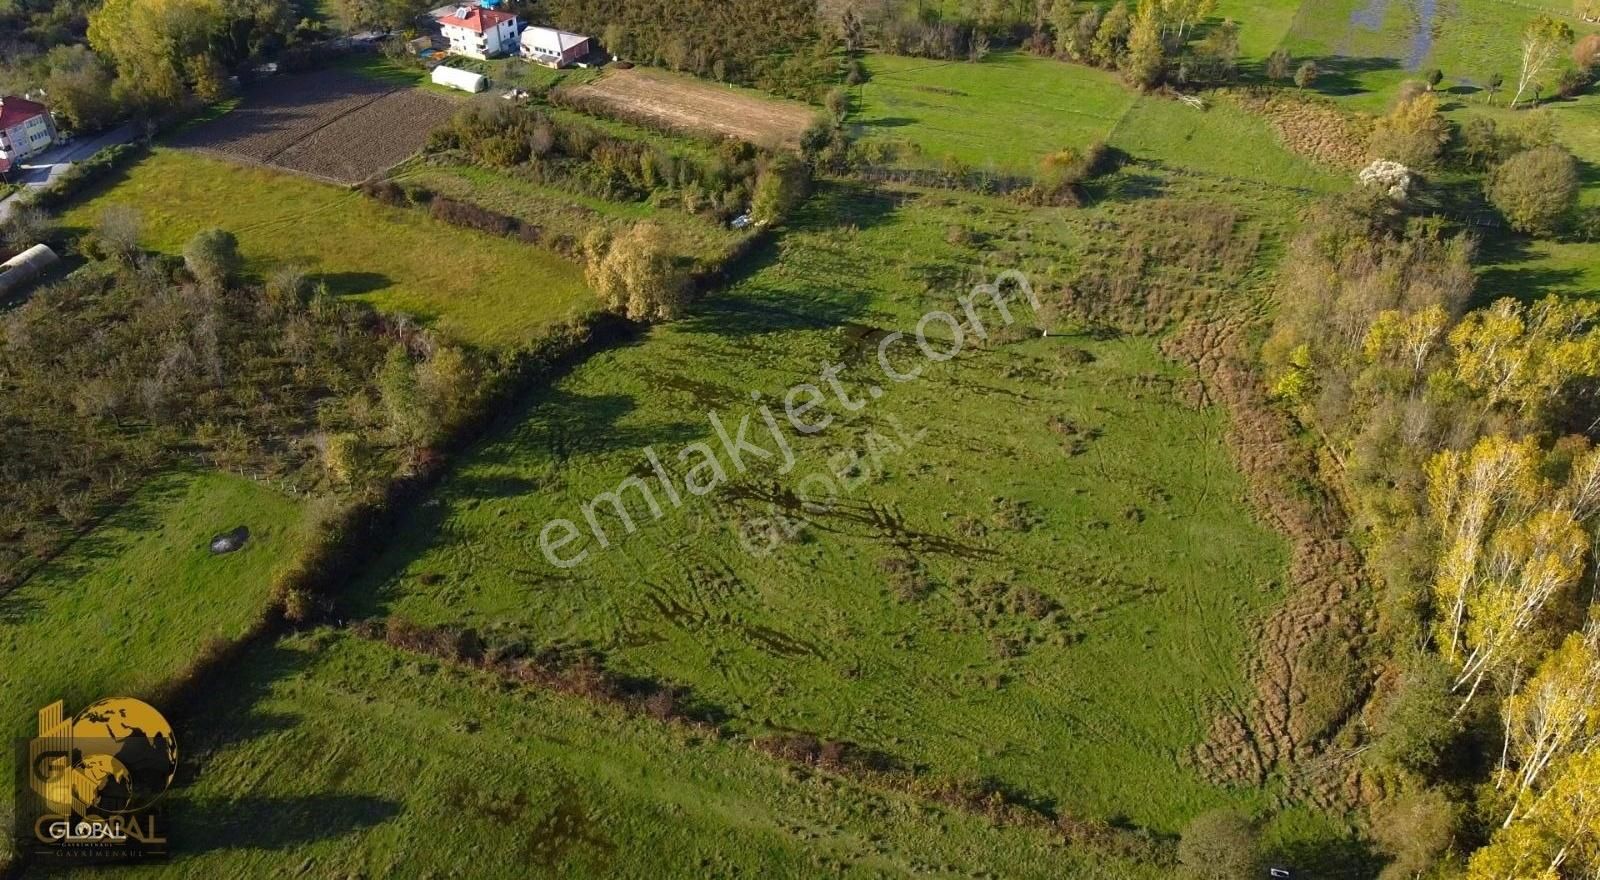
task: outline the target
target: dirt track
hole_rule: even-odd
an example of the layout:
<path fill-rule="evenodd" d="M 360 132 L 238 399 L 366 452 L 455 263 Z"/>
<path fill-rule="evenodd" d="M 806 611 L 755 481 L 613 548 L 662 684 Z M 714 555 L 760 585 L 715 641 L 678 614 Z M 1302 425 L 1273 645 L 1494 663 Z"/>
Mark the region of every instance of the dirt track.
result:
<path fill-rule="evenodd" d="M 627 120 L 647 121 L 682 131 L 732 137 L 765 146 L 797 147 L 802 132 L 813 122 L 815 111 L 804 104 L 761 97 L 745 91 L 639 69 L 612 69 L 600 80 L 564 90 L 570 100 Z"/>

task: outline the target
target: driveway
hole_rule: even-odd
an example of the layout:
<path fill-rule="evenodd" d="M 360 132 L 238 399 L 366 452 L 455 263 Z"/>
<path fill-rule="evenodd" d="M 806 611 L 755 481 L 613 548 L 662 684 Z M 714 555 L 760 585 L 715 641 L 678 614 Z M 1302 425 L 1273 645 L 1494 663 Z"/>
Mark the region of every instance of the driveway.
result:
<path fill-rule="evenodd" d="M 136 139 L 135 129 L 130 125 L 124 125 L 92 137 L 76 139 L 71 143 L 53 147 L 22 162 L 11 178 L 12 182 L 28 187 L 43 187 L 53 181 L 74 163 L 86 159 L 103 148 L 131 142 Z M 0 224 L 8 220 L 18 195 L 14 194 L 0 201 Z"/>

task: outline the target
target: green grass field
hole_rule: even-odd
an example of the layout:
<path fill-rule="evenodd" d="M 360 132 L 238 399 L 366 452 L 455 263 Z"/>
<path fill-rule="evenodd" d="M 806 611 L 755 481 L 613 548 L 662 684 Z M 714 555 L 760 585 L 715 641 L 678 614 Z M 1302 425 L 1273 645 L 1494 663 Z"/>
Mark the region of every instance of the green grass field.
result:
<path fill-rule="evenodd" d="M 1211 176 L 1248 181 L 1310 192 L 1333 192 L 1349 187 L 1348 176 L 1323 167 L 1288 151 L 1266 121 L 1253 114 L 1228 104 L 1214 103 L 1202 110 L 1156 96 L 1141 96 L 1111 134 L 1108 142 L 1132 155 Z"/>
<path fill-rule="evenodd" d="M 856 129 L 861 137 L 916 145 L 916 154 L 900 158 L 907 166 L 936 167 L 952 156 L 976 170 L 1029 176 L 1045 154 L 1066 148 L 1080 149 L 1102 140 L 1136 157 L 1197 171 L 1301 189 L 1328 190 L 1344 185 L 1338 176 L 1286 150 L 1266 122 L 1230 106 L 1213 106 L 1203 112 L 1166 98 L 1137 95 L 1113 73 L 1018 52 L 999 52 L 977 64 L 875 55 L 867 60 L 872 79 L 857 89 Z"/>
<path fill-rule="evenodd" d="M 518 425 L 478 450 L 400 532 L 363 591 L 369 610 L 474 626 L 496 638 L 596 646 L 624 671 L 684 684 L 729 713 L 740 730 L 799 729 L 861 742 L 951 778 L 991 776 L 1079 815 L 1125 818 L 1169 833 L 1208 806 L 1256 802 L 1254 792 L 1224 791 L 1202 782 L 1183 762 L 1216 708 L 1247 697 L 1241 669 L 1252 619 L 1275 600 L 1285 564 L 1284 545 L 1241 507 L 1242 482 L 1229 463 L 1220 413 L 1180 402 L 1186 376 L 1157 356 L 1149 339 L 1040 338 L 1032 328 L 1004 346 L 972 352 L 799 445 L 799 463 L 790 475 L 752 471 L 712 498 L 687 503 L 576 570 L 560 571 L 539 556 L 537 536 L 547 519 L 578 516 L 576 505 L 643 468 L 647 445 L 668 461 L 683 443 L 708 439 L 707 410 L 738 418 L 758 390 L 770 400 L 834 359 L 853 364 L 845 378 L 862 395 L 871 365 L 853 359 L 846 325 L 908 327 L 924 309 L 951 303 L 970 253 L 946 241 L 950 226 L 964 223 L 1011 231 L 1024 226 L 998 202 L 930 194 L 905 205 L 849 188 L 830 188 L 808 205 L 765 266 L 683 322 L 656 330 L 642 343 L 596 356 L 528 406 Z M 804 539 L 761 558 L 742 550 L 736 524 L 773 516 L 768 502 L 845 451 L 897 436 L 893 422 L 928 435 L 911 448 L 864 456 L 858 487 L 840 511 L 812 518 Z M 1097 218 L 1042 211 L 1031 233 L 1063 236 L 1049 253 L 1069 260 Z M 929 593 L 921 600 L 896 597 L 889 565 L 920 558 Z M 1035 593 L 1044 609 L 1020 612 L 1016 603 Z M 1134 676 L 1138 688 L 1107 687 Z"/>
<path fill-rule="evenodd" d="M 177 794 L 170 815 L 177 854 L 166 864 L 122 867 L 118 876 L 451 876 L 466 870 L 474 877 L 846 876 L 1156 878 L 1157 868 L 1064 848 L 1035 832 L 993 827 L 987 820 L 821 775 L 798 772 L 750 748 L 565 697 L 504 686 L 483 674 L 445 667 L 344 635 L 325 631 L 291 638 L 248 659 L 237 690 L 219 700 L 205 734 L 181 745 L 200 758 L 198 779 Z"/>
<path fill-rule="evenodd" d="M 383 206 L 354 192 L 265 169 L 244 166 L 170 149 L 157 149 L 123 176 L 64 214 L 64 224 L 87 229 L 108 204 L 128 205 L 140 212 L 144 246 L 175 255 L 195 232 L 212 227 L 225 228 L 237 235 L 250 272 L 266 273 L 278 265 L 297 264 L 326 281 L 332 291 L 365 300 L 384 311 L 407 314 L 467 342 L 491 346 L 514 345 L 529 341 L 551 322 L 594 305 L 578 266 L 551 251 L 450 226 L 417 212 Z"/>
<path fill-rule="evenodd" d="M 1031 174 L 1040 158 L 1047 153 L 1105 139 L 1136 98 L 1114 74 L 1015 52 L 998 52 L 980 63 L 950 62 L 876 54 L 867 57 L 870 80 L 855 90 L 856 111 L 852 119 L 862 138 L 884 138 L 913 143 L 921 150 L 913 164 L 937 163 L 951 155 L 980 171 Z"/>
<path fill-rule="evenodd" d="M 69 713 L 106 696 L 141 696 L 185 669 L 209 638 L 236 639 L 252 626 L 266 604 L 274 574 L 300 551 L 304 539 L 301 504 L 249 480 L 217 473 L 162 475 L 143 486 L 130 500 L 17 589 L 0 598 L 0 710 L 6 742 L 33 734 L 37 710 L 58 699 L 65 699 Z M 207 549 L 212 536 L 244 524 L 252 534 L 241 551 L 215 556 Z M 6 779 L 12 779 L 14 750 L 6 748 L 0 761 Z M 9 828 L 10 797 L 0 800 L 1 818 Z"/>

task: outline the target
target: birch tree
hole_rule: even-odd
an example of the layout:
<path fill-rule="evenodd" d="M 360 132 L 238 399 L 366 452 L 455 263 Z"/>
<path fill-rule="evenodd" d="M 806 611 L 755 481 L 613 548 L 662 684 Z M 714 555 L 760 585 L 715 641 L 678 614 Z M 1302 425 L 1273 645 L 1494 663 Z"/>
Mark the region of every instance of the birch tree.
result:
<path fill-rule="evenodd" d="M 1523 95 L 1544 73 L 1558 56 L 1574 41 L 1575 35 L 1570 25 L 1546 15 L 1542 15 L 1529 22 L 1523 33 L 1519 74 L 1517 88 L 1510 106 L 1514 109 Z"/>
<path fill-rule="evenodd" d="M 1585 754 L 1600 745 L 1600 618 L 1593 617 L 1584 631 L 1570 634 L 1563 644 L 1548 656 L 1522 689 L 1506 700 L 1503 711 L 1506 734 L 1497 787 L 1509 793 L 1512 804 L 1502 826 L 1507 827 L 1532 806 L 1530 802 L 1552 764 L 1574 754 Z"/>

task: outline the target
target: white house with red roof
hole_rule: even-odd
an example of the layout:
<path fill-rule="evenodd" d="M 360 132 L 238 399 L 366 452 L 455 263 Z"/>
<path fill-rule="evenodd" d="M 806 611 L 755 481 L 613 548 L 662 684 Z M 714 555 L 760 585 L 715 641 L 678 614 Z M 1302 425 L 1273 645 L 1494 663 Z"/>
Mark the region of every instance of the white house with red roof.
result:
<path fill-rule="evenodd" d="M 437 19 L 443 37 L 449 44 L 448 52 L 482 60 L 517 51 L 518 19 L 514 14 L 473 6 L 464 5 Z"/>
<path fill-rule="evenodd" d="M 47 108 L 39 103 L 14 96 L 0 97 L 0 173 L 8 172 L 13 164 L 42 151 L 56 140 L 56 130 Z"/>

